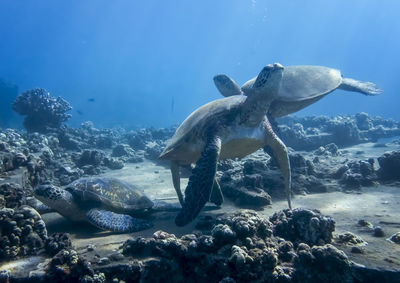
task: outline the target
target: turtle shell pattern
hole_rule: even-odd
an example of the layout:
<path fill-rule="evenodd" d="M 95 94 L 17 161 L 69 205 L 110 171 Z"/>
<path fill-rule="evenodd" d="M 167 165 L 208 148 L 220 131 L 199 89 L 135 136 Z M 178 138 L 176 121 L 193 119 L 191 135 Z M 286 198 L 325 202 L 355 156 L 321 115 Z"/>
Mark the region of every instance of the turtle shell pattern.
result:
<path fill-rule="evenodd" d="M 91 177 L 89 178 L 82 178 L 73 182 L 65 188 L 67 190 L 74 196 L 77 201 L 93 207 L 102 207 L 117 212 L 131 212 L 149 209 L 153 206 L 153 202 L 136 187 L 114 178 L 105 178 Z"/>

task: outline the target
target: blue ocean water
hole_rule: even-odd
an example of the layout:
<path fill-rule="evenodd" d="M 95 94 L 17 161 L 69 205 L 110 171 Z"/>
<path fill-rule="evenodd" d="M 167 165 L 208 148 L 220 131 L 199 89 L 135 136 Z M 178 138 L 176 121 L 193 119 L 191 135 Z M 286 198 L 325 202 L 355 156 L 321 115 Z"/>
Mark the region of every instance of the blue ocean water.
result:
<path fill-rule="evenodd" d="M 162 127 L 179 123 L 198 106 L 220 97 L 212 79 L 215 74 L 226 73 L 240 84 L 257 75 L 265 64 L 276 62 L 286 65 L 322 65 L 340 69 L 344 76 L 375 83 L 385 91 L 381 96 L 373 97 L 338 90 L 297 114 L 302 115 L 322 115 L 351 114 L 362 112 L 400 120 L 399 102 L 400 44 L 400 1 L 362 0 L 347 0 L 325 1 L 316 0 L 282 1 L 241 0 L 167 1 L 107 1 L 103 0 L 63 1 L 42 0 L 32 1 L 1 0 L 0 5 L 0 78 L 20 92 L 37 87 L 47 88 L 52 95 L 64 97 L 73 107 L 69 124 L 74 126 L 91 119 L 96 127 L 122 126 L 132 128 L 145 126 Z M 12 125 L 18 116 L 11 116 L 10 97 L 16 94 L 1 93 L 2 126 Z"/>

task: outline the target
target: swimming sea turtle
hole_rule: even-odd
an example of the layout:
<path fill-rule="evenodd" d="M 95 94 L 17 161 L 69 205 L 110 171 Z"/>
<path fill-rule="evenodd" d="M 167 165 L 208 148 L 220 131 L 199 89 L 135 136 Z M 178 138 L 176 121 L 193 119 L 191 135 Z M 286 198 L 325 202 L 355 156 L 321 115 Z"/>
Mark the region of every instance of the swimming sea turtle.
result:
<path fill-rule="evenodd" d="M 322 66 L 313 66 L 287 66 L 284 70 L 280 90 L 268 109 L 268 114 L 274 117 L 282 117 L 300 110 L 315 102 L 336 89 L 340 89 L 350 91 L 362 93 L 366 95 L 376 95 L 382 92 L 376 85 L 370 82 L 364 82 L 348 78 L 342 78 L 341 74 L 339 70 Z M 215 85 L 222 95 L 227 96 L 243 94 L 247 94 L 247 90 L 251 89 L 257 78 L 250 79 L 240 88 L 232 79 L 225 75 L 221 74 L 214 77 Z"/>
<path fill-rule="evenodd" d="M 35 197 L 51 208 L 70 220 L 80 222 L 87 222 L 101 229 L 119 232 L 133 232 L 142 230 L 152 227 L 151 223 L 143 219 L 137 218 L 134 216 L 142 216 L 153 211 L 175 211 L 180 210 L 178 206 L 160 201 L 152 201 L 142 192 L 134 186 L 113 178 L 81 178 L 62 188 L 52 185 L 41 185 L 36 188 L 34 192 Z"/>
<path fill-rule="evenodd" d="M 285 190 L 289 206 L 291 208 L 290 197 L 290 166 L 286 147 L 280 139 L 275 135 L 265 114 L 278 92 L 283 71 L 283 67 L 278 63 L 263 68 L 251 88 L 245 89 L 246 95 L 235 95 L 213 101 L 198 108 L 180 125 L 160 156 L 161 159 L 171 160 L 171 169 L 174 186 L 183 208 L 175 219 L 177 226 L 183 226 L 194 219 L 209 199 L 212 190 L 214 195 L 221 196 L 215 177 L 218 159 L 225 159 L 246 156 L 267 145 L 273 150 L 284 177 Z M 179 166 L 193 163 L 197 163 L 189 179 L 184 200 L 180 188 Z"/>

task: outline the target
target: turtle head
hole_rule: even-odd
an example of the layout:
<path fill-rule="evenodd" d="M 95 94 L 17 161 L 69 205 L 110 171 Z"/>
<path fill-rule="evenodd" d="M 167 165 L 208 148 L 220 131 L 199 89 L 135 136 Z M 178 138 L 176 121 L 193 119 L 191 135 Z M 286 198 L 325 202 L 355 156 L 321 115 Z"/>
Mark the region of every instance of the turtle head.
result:
<path fill-rule="evenodd" d="M 71 202 L 72 196 L 70 193 L 65 190 L 53 185 L 49 184 L 45 184 L 39 186 L 35 188 L 34 193 L 35 197 L 45 204 L 54 209 L 58 210 Z"/>
<path fill-rule="evenodd" d="M 132 205 L 138 210 L 146 210 L 152 208 L 154 204 L 147 196 L 143 195 L 139 197 L 132 203 L 130 204 Z"/>
<path fill-rule="evenodd" d="M 283 74 L 283 66 L 278 63 L 273 63 L 275 64 L 270 64 L 264 67 L 254 81 L 254 83 L 249 82 L 245 84 L 242 90 L 245 94 L 247 98 L 244 104 L 242 115 L 243 120 L 252 126 L 259 124 L 264 118 L 265 114 L 269 109 L 272 102 L 278 94 Z"/>
<path fill-rule="evenodd" d="M 281 64 L 277 63 L 269 64 L 264 67 L 261 71 L 257 77 L 252 83 L 250 81 L 243 85 L 242 90 L 247 96 L 255 95 L 260 96 L 259 99 L 273 99 L 279 90 L 284 68 Z"/>

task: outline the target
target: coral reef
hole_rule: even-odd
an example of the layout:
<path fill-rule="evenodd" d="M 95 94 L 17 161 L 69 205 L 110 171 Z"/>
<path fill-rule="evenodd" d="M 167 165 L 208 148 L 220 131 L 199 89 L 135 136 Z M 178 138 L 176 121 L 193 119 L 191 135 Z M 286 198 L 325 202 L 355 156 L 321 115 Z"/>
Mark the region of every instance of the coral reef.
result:
<path fill-rule="evenodd" d="M 353 282 L 354 279 L 352 275 L 350 262 L 344 253 L 333 246 L 329 244 L 322 246 L 315 246 L 311 248 L 307 245 L 301 243 L 297 249 L 297 256 L 294 261 L 294 267 L 296 271 L 293 276 L 293 282 Z"/>
<path fill-rule="evenodd" d="M 338 116 L 331 118 L 326 116 L 304 117 L 289 116 L 278 119 L 279 124 L 279 129 L 278 134 L 286 145 L 296 150 L 313 150 L 331 143 L 334 143 L 340 147 L 347 146 L 369 141 L 376 142 L 378 138 L 391 137 L 400 135 L 400 127 L 399 123 L 391 119 L 384 119 L 378 116 L 372 117 L 365 113 L 359 113 L 354 116 Z"/>
<path fill-rule="evenodd" d="M 396 151 L 388 152 L 378 158 L 378 163 L 379 161 L 380 168 L 378 171 L 378 175 L 380 179 L 384 181 L 395 180 L 400 180 L 400 150 Z"/>
<path fill-rule="evenodd" d="M 43 89 L 32 89 L 19 95 L 13 103 L 13 109 L 21 115 L 25 115 L 24 122 L 24 126 L 28 132 L 47 132 L 49 128 L 59 128 L 62 122 L 64 122 L 72 116 L 65 113 L 72 109 L 69 103 L 60 97 L 53 98 L 47 90 Z"/>
<path fill-rule="evenodd" d="M 137 237 L 125 242 L 123 248 L 124 254 L 136 257 L 148 256 L 152 257 L 152 263 L 142 261 L 142 268 L 153 270 L 155 264 L 158 270 L 164 270 L 163 274 L 159 273 L 153 280 L 188 281 L 199 282 L 203 280 L 214 282 L 309 282 L 350 282 L 354 279 L 352 275 L 352 266 L 346 255 L 330 244 L 311 247 L 303 242 L 304 235 L 293 233 L 294 241 L 298 243 L 296 251 L 292 242 L 274 236 L 272 231 L 276 229 L 276 225 L 265 219 L 260 218 L 256 213 L 248 211 L 242 211 L 217 218 L 210 235 L 191 234 L 178 238 L 173 235 L 160 231 L 156 232 L 152 238 Z M 135 274 L 136 278 L 149 279 L 148 271 L 140 274 Z M 303 219 L 297 218 L 293 226 L 302 226 Z M 321 242 L 314 238 L 311 242 Z M 296 238 L 297 234 L 301 238 Z"/>
<path fill-rule="evenodd" d="M 94 272 L 90 265 L 90 263 L 78 256 L 77 251 L 70 249 L 63 249 L 56 254 L 52 259 L 46 271 L 45 281 L 54 282 L 93 282 Z M 102 282 L 106 282 L 103 279 Z"/>
<path fill-rule="evenodd" d="M 120 157 L 124 156 L 129 157 L 136 155 L 135 154 L 134 150 L 127 144 L 119 144 L 113 148 L 112 151 L 112 156 L 115 157 Z"/>
<path fill-rule="evenodd" d="M 208 230 L 178 237 L 163 231 L 157 231 L 149 238 L 137 236 L 125 241 L 122 247 L 122 253 L 114 252 L 105 256 L 98 256 L 95 260 L 90 262 L 84 258 L 84 254 L 78 254 L 71 245 L 68 235 L 59 233 L 51 235 L 45 242 L 46 253 L 54 256 L 42 269 L 31 273 L 29 280 L 57 282 L 201 282 L 206 281 L 217 282 L 361 282 L 360 279 L 371 278 L 385 278 L 389 282 L 398 276 L 398 272 L 380 271 L 353 264 L 344 253 L 322 239 L 325 234 L 331 234 L 331 228 L 327 225 L 328 232 L 324 233 L 319 230 L 323 225 L 315 225 L 315 219 L 305 226 L 310 214 L 314 213 L 315 218 L 323 219 L 327 218 L 312 211 L 300 210 L 299 217 L 293 217 L 289 220 L 293 226 L 286 226 L 286 234 L 293 235 L 293 242 L 274 235 L 281 222 L 270 221 L 251 211 L 242 210 L 237 212 L 220 216 L 215 219 L 213 224 Z M 13 279 L 12 274 L 2 271 L 0 277 L 8 280 Z M 310 230 L 306 233 L 297 233 L 296 226 Z M 92 246 L 86 250 L 96 252 L 96 247 Z M 304 240 L 317 243 L 311 247 Z M 318 229 L 320 239 L 307 235 L 318 235 Z M 284 215 L 286 211 L 280 211 L 277 215 Z M 307 213 L 308 217 L 300 216 Z"/>
<path fill-rule="evenodd" d="M 26 204 L 26 200 L 25 196 L 26 192 L 19 184 L 11 183 L 5 183 L 0 185 L 0 209 L 3 208 L 14 208 L 24 205 L 22 204 Z"/>
<path fill-rule="evenodd" d="M 281 190 L 283 183 L 281 174 L 275 161 L 261 150 L 241 160 L 220 161 L 218 168 L 223 172 L 218 172 L 220 185 L 225 196 L 235 201 L 238 205 L 256 207 L 267 205 L 271 203 L 271 197 L 285 198 L 284 192 Z M 307 160 L 300 154 L 294 153 L 289 155 L 292 169 L 292 190 L 297 193 L 305 191 L 315 192 L 326 191 L 322 182 L 315 177 L 314 166 L 311 161 Z"/>
<path fill-rule="evenodd" d="M 55 233 L 51 235 L 45 240 L 45 245 L 44 245 L 46 253 L 50 255 L 50 256 L 54 256 L 55 255 L 62 250 L 66 249 L 67 250 L 72 249 L 72 243 L 70 237 L 68 233 Z"/>
<path fill-rule="evenodd" d="M 126 131 L 122 129 L 97 129 L 89 121 L 77 128 L 59 127 L 42 134 L 8 129 L 0 131 L 0 175 L 2 179 L 0 184 L 1 260 L 11 260 L 26 255 L 54 256 L 46 270 L 29 279 L 54 281 L 59 280 L 89 282 L 201 281 L 230 282 L 308 282 L 312 281 L 359 282 L 366 278 L 396 278 L 394 273 L 385 273 L 353 265 L 344 254 L 330 245 L 335 225 L 332 218 L 321 215 L 318 211 L 305 209 L 286 210 L 275 213 L 270 219 L 264 219 L 254 212 L 242 211 L 213 218 L 207 214 L 197 222 L 195 232 L 179 237 L 161 231 L 155 232 L 152 238 L 136 237 L 126 241 L 121 250 L 106 254 L 97 252 L 97 247 L 93 245 L 79 255 L 75 252 L 68 234 L 56 233 L 47 237 L 43 223 L 26 205 L 33 186 L 49 182 L 55 185 L 66 185 L 79 178 L 121 168 L 130 162 L 135 163 L 150 159 L 155 163 L 159 153 L 175 129 L 144 129 L 136 131 Z M 308 153 L 289 151 L 293 181 L 293 192 L 302 194 L 344 189 L 351 190 L 381 182 L 389 183 L 399 181 L 398 171 L 391 169 L 399 167 L 397 151 L 382 155 L 378 160 L 380 168 L 368 157 L 353 150 L 340 148 L 345 145 L 376 140 L 398 134 L 399 123 L 361 113 L 353 117 L 309 117 L 303 118 L 289 117 L 281 120 L 280 130 L 282 137 L 290 138 L 294 148 L 312 150 Z M 232 199 L 236 205 L 258 207 L 270 204 L 272 199 L 284 197 L 281 174 L 273 157 L 261 150 L 245 158 L 218 162 L 218 178 L 225 197 Z M 351 252 L 350 256 L 368 256 L 369 250 L 352 235 L 340 234 L 334 244 Z M 358 229 L 372 236 L 387 237 L 394 232 L 385 225 L 375 226 L 365 220 L 359 222 Z M 393 247 L 400 242 L 398 233 L 389 238 L 394 244 L 375 237 Z M 0 272 L 0 279 L 12 280 L 12 273 Z M 86 261 L 88 254 L 94 254 L 94 260 Z M 24 178 L 13 179 L 14 175 Z"/>
<path fill-rule="evenodd" d="M 253 207 L 258 207 L 270 204 L 271 198 L 284 198 L 285 196 L 282 190 L 283 182 L 281 173 L 275 159 L 270 157 L 261 150 L 260 150 L 240 160 L 220 161 L 218 167 L 219 182 L 225 197 L 229 198 L 239 205 Z M 319 161 L 323 159 L 330 159 L 332 154 L 340 155 L 335 149 L 336 145 L 332 144 L 327 147 L 326 154 L 322 155 L 316 155 L 313 161 L 298 153 L 289 153 L 292 175 L 292 192 L 301 194 L 327 192 L 329 189 L 324 179 L 332 179 L 332 172 L 322 172 L 316 167 L 322 167 L 326 170 L 332 170 L 332 165 L 327 162 L 320 164 Z"/>
<path fill-rule="evenodd" d="M 347 189 L 359 189 L 363 186 L 371 186 L 376 184 L 377 177 L 376 173 L 374 169 L 374 159 L 370 158 L 369 160 L 365 161 L 351 161 L 344 166 L 340 167 L 335 176 L 340 179 L 340 183 Z"/>
<path fill-rule="evenodd" d="M 29 149 L 26 146 L 26 142 L 22 135 L 15 130 L 11 129 L 7 129 L 0 133 L 0 173 L 11 171 L 17 169 L 22 166 L 26 166 L 27 160 L 27 154 L 29 153 Z"/>
<path fill-rule="evenodd" d="M 318 210 L 311 210 L 298 208 L 300 209 L 288 210 L 284 210 L 276 213 L 270 217 L 270 221 L 275 224 L 274 229 L 274 235 L 278 236 L 295 243 L 300 241 L 309 245 L 322 245 L 331 243 L 333 237 L 332 234 L 335 228 L 335 221 L 330 217 L 326 216 L 322 216 Z"/>
<path fill-rule="evenodd" d="M 358 236 L 353 233 L 349 232 L 344 232 L 346 233 L 339 234 L 338 237 L 337 242 L 340 243 L 348 245 L 358 245 L 362 246 L 367 244 L 362 238 Z"/>
<path fill-rule="evenodd" d="M 157 257 L 156 261 L 149 265 L 148 261 L 143 263 L 146 268 L 152 270 L 154 263 L 160 269 L 167 271 L 157 275 L 157 280 L 183 281 L 189 280 L 198 282 L 204 280 L 216 282 L 228 277 L 238 282 L 254 281 L 252 282 L 278 281 L 284 278 L 289 278 L 293 268 L 281 266 L 284 262 L 290 262 L 293 258 L 286 255 L 293 250 L 290 245 L 287 247 L 277 240 L 270 239 L 272 235 L 271 224 L 268 220 L 260 218 L 256 213 L 248 211 L 242 211 L 234 214 L 218 218 L 211 231 L 211 235 L 189 234 L 178 238 L 173 235 L 160 231 L 156 232 L 151 239 L 139 237 L 126 241 L 123 247 L 124 255 Z M 144 273 L 144 278 L 148 278 L 149 273 Z"/>
<path fill-rule="evenodd" d="M 45 134 L 37 133 L 21 133 L 16 130 L 8 129 L 0 133 L 0 174 L 10 172 L 10 173 L 19 168 L 26 170 L 26 186 L 33 187 L 39 184 L 47 182 L 51 182 L 57 185 L 65 185 L 85 175 L 92 175 L 99 174 L 109 169 L 116 170 L 123 168 L 127 162 L 135 163 L 143 161 L 146 152 L 142 150 L 133 150 L 130 146 L 126 144 L 127 140 L 128 134 L 121 130 L 97 130 L 90 122 L 82 124 L 81 128 L 73 129 L 65 127 L 61 127 Z M 115 148 L 114 154 L 109 151 Z M 121 155 L 121 147 L 125 153 Z"/>
<path fill-rule="evenodd" d="M 168 139 L 175 133 L 176 127 L 166 128 L 167 129 L 162 128 L 157 130 L 152 128 L 148 129 L 142 129 L 138 131 L 132 131 L 126 134 L 127 142 L 133 150 L 137 151 L 144 150 L 144 157 L 151 160 L 157 160 L 164 148 Z"/>
<path fill-rule="evenodd" d="M 37 253 L 40 249 L 44 247 L 44 243 L 47 237 L 47 231 L 45 225 L 38 212 L 29 206 L 22 206 L 15 209 L 7 208 L 0 209 L 0 256 L 0 261 L 13 259 L 19 256 L 33 255 Z"/>
<path fill-rule="evenodd" d="M 271 199 L 264 187 L 264 177 L 269 172 L 265 161 L 255 158 L 246 160 L 242 163 L 237 161 L 224 161 L 222 166 L 230 168 L 223 170 L 219 180 L 224 196 L 230 198 L 239 205 L 252 206 L 261 206 L 271 204 Z M 219 168 L 221 168 L 220 164 Z"/>
<path fill-rule="evenodd" d="M 78 128 L 60 127 L 44 134 L 36 133 L 24 133 L 8 129 L 0 133 L 0 173 L 12 172 L 18 168 L 27 170 L 25 183 L 28 188 L 47 182 L 51 182 L 56 185 L 65 185 L 85 175 L 96 175 L 110 169 L 115 170 L 123 168 L 125 164 L 141 162 L 146 158 L 159 162 L 157 158 L 159 153 L 176 128 L 172 127 L 167 129 L 145 129 L 128 132 L 122 129 L 96 129 L 91 122 L 85 122 Z M 292 189 L 294 193 L 318 193 L 340 188 L 333 182 L 339 182 L 344 189 L 358 189 L 362 186 L 370 186 L 390 175 L 383 173 L 393 167 L 392 162 L 385 167 L 383 156 L 377 178 L 372 159 L 348 161 L 344 164 L 335 163 L 335 158 L 344 159 L 346 155 L 338 147 L 341 143 L 331 143 L 333 140 L 314 145 L 316 149 L 306 157 L 302 154 L 291 152 L 290 159 L 292 170 Z M 223 161 L 218 164 L 218 176 L 223 194 L 239 205 L 253 207 L 258 207 L 270 204 L 272 199 L 285 197 L 282 189 L 282 177 L 275 160 L 261 150 L 243 159 Z M 290 117 L 282 120 L 289 128 L 296 125 L 292 130 L 305 135 L 319 135 L 328 129 L 330 125 L 347 120 L 342 117 L 331 118 L 325 117 L 310 117 L 302 118 Z M 397 122 L 359 114 L 355 124 L 366 130 L 359 129 L 362 141 L 366 141 L 364 134 L 380 126 L 391 131 L 381 133 L 380 137 L 390 136 L 399 127 Z M 299 139 L 293 142 L 299 145 Z M 369 125 L 359 126 L 364 123 Z"/>

